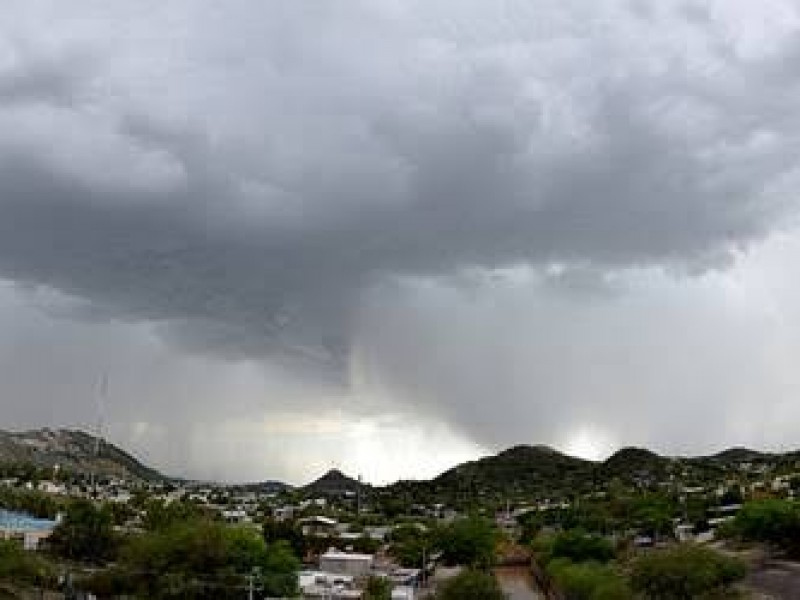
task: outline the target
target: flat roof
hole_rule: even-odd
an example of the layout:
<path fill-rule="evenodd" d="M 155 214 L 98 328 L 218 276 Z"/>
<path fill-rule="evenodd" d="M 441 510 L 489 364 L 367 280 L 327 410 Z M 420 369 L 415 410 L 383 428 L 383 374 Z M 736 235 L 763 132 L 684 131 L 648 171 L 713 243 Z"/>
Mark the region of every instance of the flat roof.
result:
<path fill-rule="evenodd" d="M 374 560 L 374 556 L 370 554 L 349 553 L 333 550 L 334 551 L 329 550 L 319 557 L 322 558 L 342 560 Z"/>

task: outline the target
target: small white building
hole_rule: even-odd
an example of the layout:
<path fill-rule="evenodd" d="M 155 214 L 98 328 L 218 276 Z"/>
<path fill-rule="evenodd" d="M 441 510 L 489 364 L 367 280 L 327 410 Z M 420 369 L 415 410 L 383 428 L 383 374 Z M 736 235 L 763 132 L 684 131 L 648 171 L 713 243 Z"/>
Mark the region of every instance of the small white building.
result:
<path fill-rule="evenodd" d="M 235 524 L 242 524 L 251 523 L 252 519 L 243 508 L 236 508 L 234 509 L 226 509 L 221 511 L 222 518 L 228 523 Z"/>
<path fill-rule="evenodd" d="M 303 535 L 310 536 L 326 536 L 336 534 L 338 522 L 334 519 L 319 515 L 308 517 L 299 520 L 302 529 Z"/>
<path fill-rule="evenodd" d="M 279 521 L 283 521 L 292 519 L 296 510 L 294 506 L 290 505 L 286 505 L 273 508 L 272 513 L 273 518 Z"/>
<path fill-rule="evenodd" d="M 362 592 L 355 584 L 353 577 L 349 576 L 318 571 L 301 571 L 299 575 L 299 585 L 303 598 L 310 599 L 331 600 L 358 599 L 362 598 Z"/>
<path fill-rule="evenodd" d="M 66 488 L 63 484 L 54 482 L 49 480 L 43 480 L 38 483 L 38 490 L 44 493 L 49 494 L 66 494 Z"/>
<path fill-rule="evenodd" d="M 330 549 L 320 557 L 319 562 L 320 570 L 326 572 L 330 573 L 347 575 L 355 577 L 368 575 L 371 571 L 374 564 L 374 556 L 370 554 L 346 553 L 334 549 Z"/>

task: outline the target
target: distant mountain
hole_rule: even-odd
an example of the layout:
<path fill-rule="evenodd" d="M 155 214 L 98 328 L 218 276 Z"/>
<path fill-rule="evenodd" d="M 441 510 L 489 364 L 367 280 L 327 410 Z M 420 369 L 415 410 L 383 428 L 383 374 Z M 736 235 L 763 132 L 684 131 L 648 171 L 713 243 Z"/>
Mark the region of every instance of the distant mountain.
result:
<path fill-rule="evenodd" d="M 567 455 L 545 446 L 529 446 L 521 445 L 481 459 L 461 464 L 428 481 L 401 481 L 382 489 L 381 494 L 405 498 L 413 502 L 422 502 L 427 498 L 435 498 L 441 502 L 469 503 L 474 498 L 517 499 L 524 501 L 542 497 L 555 498 L 593 491 L 614 478 L 635 485 L 647 485 L 668 481 L 674 475 L 686 480 L 702 482 L 712 479 L 725 472 L 738 472 L 743 462 L 793 465 L 800 469 L 800 451 L 781 454 L 763 453 L 741 448 L 733 448 L 709 457 L 673 457 L 663 456 L 644 448 L 629 447 L 620 449 L 603 462 L 594 462 Z"/>
<path fill-rule="evenodd" d="M 144 480 L 157 480 L 166 479 L 159 472 L 146 466 L 127 452 L 106 441 L 101 441 L 99 455 L 95 455 L 97 440 L 94 436 L 78 430 L 58 429 L 39 429 L 22 432 L 10 432 L 0 430 L 0 464 L 30 464 L 38 467 L 51 468 L 57 465 L 62 469 L 84 474 L 93 472 L 102 477 L 120 477 Z"/>
<path fill-rule="evenodd" d="M 364 491 L 370 487 L 362 483 L 357 480 L 347 476 L 337 469 L 331 469 L 321 477 L 301 489 L 307 493 L 325 495 L 335 495 L 339 496 L 351 493 L 354 494 L 358 491 Z"/>
<path fill-rule="evenodd" d="M 265 481 L 242 484 L 236 484 L 228 486 L 230 490 L 241 490 L 251 492 L 257 492 L 261 494 L 276 494 L 292 490 L 292 486 L 283 482 L 274 480 L 267 480 Z"/>
<path fill-rule="evenodd" d="M 738 447 L 727 449 L 710 456 L 692 457 L 666 457 L 644 448 L 629 447 L 620 449 L 603 462 L 596 462 L 570 456 L 546 446 L 518 445 L 493 455 L 458 465 L 427 481 L 400 481 L 384 487 L 372 487 L 333 469 L 303 488 L 295 488 L 278 481 L 265 481 L 228 487 L 273 494 L 293 489 L 305 495 L 341 496 L 361 492 L 364 497 L 376 496 L 402 498 L 409 502 L 426 502 L 434 498 L 446 502 L 467 502 L 476 497 L 528 500 L 545 497 L 551 498 L 593 491 L 600 484 L 616 478 L 636 484 L 662 481 L 674 474 L 700 481 L 728 472 L 738 472 L 744 463 L 800 468 L 800 452 L 769 453 Z M 95 455 L 96 437 L 82 431 L 65 429 L 40 429 L 23 432 L 0 431 L 0 464 L 28 464 L 45 468 L 59 466 L 64 470 L 86 475 L 92 472 L 104 477 L 112 476 L 145 480 L 162 480 L 169 479 L 110 442 L 101 442 L 99 457 Z"/>
<path fill-rule="evenodd" d="M 500 495 L 520 493 L 544 493 L 549 488 L 567 489 L 574 486 L 582 487 L 591 484 L 595 463 L 575 457 L 567 455 L 545 446 L 532 446 L 518 445 L 495 455 L 462 464 L 443 473 L 428 483 L 434 492 L 447 492 L 458 495 L 476 494 L 483 495 Z"/>
<path fill-rule="evenodd" d="M 722 451 L 708 457 L 707 458 L 720 462 L 729 464 L 734 463 L 751 462 L 764 459 L 770 456 L 769 454 L 742 447 L 734 447 Z"/>
<path fill-rule="evenodd" d="M 647 449 L 634 447 L 627 447 L 619 450 L 609 457 L 601 466 L 600 473 L 605 477 L 616 477 L 627 478 L 633 476 L 643 477 L 647 476 L 660 477 L 664 475 L 672 461 L 672 459 L 661 456 Z"/>

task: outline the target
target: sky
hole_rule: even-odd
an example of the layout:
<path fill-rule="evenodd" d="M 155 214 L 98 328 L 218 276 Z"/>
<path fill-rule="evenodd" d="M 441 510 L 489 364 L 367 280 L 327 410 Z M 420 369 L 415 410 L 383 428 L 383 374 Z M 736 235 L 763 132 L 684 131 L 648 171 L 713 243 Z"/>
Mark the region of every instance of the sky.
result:
<path fill-rule="evenodd" d="M 669 454 L 700 454 L 740 445 L 776 450 L 800 447 L 800 283 L 796 267 L 800 262 L 800 7 L 793 1 L 378 0 L 84 1 L 8 0 L 0 12 L 0 428 L 93 427 L 100 420 L 103 435 L 168 474 L 228 481 L 280 480 L 303 484 L 333 466 L 373 482 L 432 476 L 457 463 L 522 443 L 547 445 L 598 460 L 624 445 L 641 445 Z"/>

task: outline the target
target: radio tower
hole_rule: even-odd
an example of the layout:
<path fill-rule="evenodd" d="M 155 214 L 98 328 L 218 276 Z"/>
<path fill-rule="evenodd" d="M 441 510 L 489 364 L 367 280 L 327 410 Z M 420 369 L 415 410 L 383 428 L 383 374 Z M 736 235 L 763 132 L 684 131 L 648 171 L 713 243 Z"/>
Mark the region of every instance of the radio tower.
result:
<path fill-rule="evenodd" d="M 107 373 L 103 373 L 99 380 L 97 389 L 96 400 L 96 415 L 94 437 L 93 462 L 91 472 L 91 492 L 93 500 L 97 498 L 97 485 L 98 473 L 96 473 L 102 447 L 102 438 L 104 422 L 103 410 L 104 408 L 104 401 L 107 395 L 108 385 L 108 380 Z"/>

